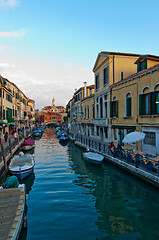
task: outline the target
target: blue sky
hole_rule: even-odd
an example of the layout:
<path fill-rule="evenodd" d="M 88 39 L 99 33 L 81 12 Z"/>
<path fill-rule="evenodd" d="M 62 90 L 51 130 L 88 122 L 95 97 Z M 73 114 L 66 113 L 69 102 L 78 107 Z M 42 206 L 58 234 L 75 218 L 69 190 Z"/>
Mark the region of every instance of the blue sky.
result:
<path fill-rule="evenodd" d="M 41 109 L 44 105 L 50 105 L 54 96 L 57 105 L 66 105 L 69 99 L 72 98 L 75 88 L 82 87 L 85 80 L 89 84 L 94 84 L 94 78 L 92 70 L 99 52 L 104 51 L 113 51 L 135 53 L 159 55 L 158 42 L 159 37 L 158 29 L 159 22 L 158 17 L 159 1 L 136 0 L 132 1 L 118 0 L 81 0 L 77 1 L 73 0 L 4 0 L 0 0 L 0 74 L 16 84 L 29 97 L 35 100 L 37 108 Z"/>

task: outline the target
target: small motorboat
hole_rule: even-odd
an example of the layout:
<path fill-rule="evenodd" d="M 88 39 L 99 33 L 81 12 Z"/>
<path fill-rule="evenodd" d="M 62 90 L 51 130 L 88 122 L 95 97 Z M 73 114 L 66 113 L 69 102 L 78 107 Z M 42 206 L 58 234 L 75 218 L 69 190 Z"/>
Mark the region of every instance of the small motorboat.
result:
<path fill-rule="evenodd" d="M 32 134 L 34 137 L 38 137 L 42 135 L 42 134 L 41 130 L 36 130 L 32 132 Z"/>
<path fill-rule="evenodd" d="M 35 162 L 33 156 L 30 154 L 25 154 L 21 152 L 20 151 L 19 155 L 14 156 L 14 157 L 11 161 L 8 168 L 11 173 L 12 174 L 18 177 L 18 179 L 23 179 L 25 178 L 32 172 L 35 165 Z"/>
<path fill-rule="evenodd" d="M 62 136 L 63 135 L 65 134 L 63 132 L 59 130 L 57 133 L 57 136 L 58 138 Z"/>
<path fill-rule="evenodd" d="M 29 150 L 35 147 L 35 141 L 33 139 L 29 138 L 25 140 L 21 145 L 21 150 Z"/>
<path fill-rule="evenodd" d="M 104 158 L 104 156 L 100 154 L 92 152 L 86 152 L 84 153 L 83 154 L 84 158 L 90 163 L 97 165 L 100 165 L 102 162 Z"/>
<path fill-rule="evenodd" d="M 67 145 L 68 138 L 64 135 L 63 135 L 59 137 L 59 142 L 62 143 L 66 143 Z"/>

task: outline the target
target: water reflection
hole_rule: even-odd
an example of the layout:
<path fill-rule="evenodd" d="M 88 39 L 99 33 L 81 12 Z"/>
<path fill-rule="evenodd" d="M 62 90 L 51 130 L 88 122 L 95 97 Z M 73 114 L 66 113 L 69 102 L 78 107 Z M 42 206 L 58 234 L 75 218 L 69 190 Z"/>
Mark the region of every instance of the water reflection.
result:
<path fill-rule="evenodd" d="M 24 231 L 21 239 L 33 239 L 78 240 L 95 240 L 113 240 L 123 240 L 128 239 L 133 240 L 142 239 L 146 240 L 159 239 L 158 224 L 159 220 L 158 211 L 159 206 L 158 191 L 153 189 L 126 173 L 106 162 L 103 163 L 101 167 L 94 166 L 83 159 L 83 150 L 70 142 L 65 146 L 60 145 L 56 136 L 55 129 L 46 129 L 40 141 L 36 141 L 35 152 L 35 175 L 29 176 L 33 179 L 26 184 L 31 186 L 27 190 L 29 193 L 27 202 L 28 208 L 27 214 L 28 220 L 28 229 Z"/>
<path fill-rule="evenodd" d="M 83 194 L 91 194 L 95 203 L 95 206 L 99 215 L 95 224 L 97 225 L 100 231 L 104 233 L 106 237 L 102 237 L 101 240 L 108 239 L 159 239 L 158 225 L 159 217 L 156 213 L 158 211 L 159 203 L 158 194 L 157 190 L 151 188 L 145 184 L 126 174 L 115 167 L 105 162 L 101 167 L 97 167 L 85 162 L 82 156 L 82 151 L 78 147 L 70 146 L 69 150 L 70 161 L 70 165 L 77 175 L 77 178 L 73 181 L 75 185 L 81 186 L 83 190 Z"/>
<path fill-rule="evenodd" d="M 35 176 L 34 171 L 32 173 L 22 180 L 19 180 L 20 185 L 21 184 L 25 184 L 26 188 L 26 194 L 30 194 L 28 193 L 32 190 L 32 186 L 34 183 Z"/>

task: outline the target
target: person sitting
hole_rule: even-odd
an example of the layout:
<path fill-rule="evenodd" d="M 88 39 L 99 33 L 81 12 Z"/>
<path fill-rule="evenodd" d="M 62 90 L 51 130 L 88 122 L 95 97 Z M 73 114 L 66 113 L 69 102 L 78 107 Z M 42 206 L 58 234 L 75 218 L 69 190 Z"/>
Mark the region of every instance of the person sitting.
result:
<path fill-rule="evenodd" d="M 114 147 L 115 147 L 113 142 L 112 141 L 109 145 L 109 149 L 113 148 Z"/>

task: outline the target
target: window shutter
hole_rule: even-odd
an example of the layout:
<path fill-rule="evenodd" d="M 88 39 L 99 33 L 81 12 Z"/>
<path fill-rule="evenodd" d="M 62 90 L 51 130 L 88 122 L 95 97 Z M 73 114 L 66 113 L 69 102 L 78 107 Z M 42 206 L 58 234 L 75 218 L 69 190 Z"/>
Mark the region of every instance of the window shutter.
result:
<path fill-rule="evenodd" d="M 141 70 L 140 63 L 139 61 L 137 64 L 137 72 L 139 72 Z"/>
<path fill-rule="evenodd" d="M 110 117 L 113 117 L 113 103 L 114 102 L 110 101 Z"/>
<path fill-rule="evenodd" d="M 5 121 L 5 110 L 3 110 L 3 118 Z"/>
<path fill-rule="evenodd" d="M 147 59 L 144 59 L 144 69 L 147 69 Z"/>
<path fill-rule="evenodd" d="M 110 82 L 108 81 L 109 77 L 108 72 L 108 67 L 107 65 L 106 72 L 106 83 Z"/>
<path fill-rule="evenodd" d="M 131 97 L 130 97 L 128 98 L 127 99 L 127 116 L 126 114 L 127 117 L 131 117 Z"/>
<path fill-rule="evenodd" d="M 149 95 L 149 113 L 153 115 L 156 114 L 156 107 L 155 96 L 155 92 L 150 92 Z"/>
<path fill-rule="evenodd" d="M 143 115 L 143 94 L 140 94 L 139 97 L 139 114 L 140 116 Z"/>
<path fill-rule="evenodd" d="M 116 101 L 116 107 L 115 112 L 115 116 L 118 117 L 118 101 Z"/>

